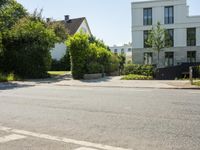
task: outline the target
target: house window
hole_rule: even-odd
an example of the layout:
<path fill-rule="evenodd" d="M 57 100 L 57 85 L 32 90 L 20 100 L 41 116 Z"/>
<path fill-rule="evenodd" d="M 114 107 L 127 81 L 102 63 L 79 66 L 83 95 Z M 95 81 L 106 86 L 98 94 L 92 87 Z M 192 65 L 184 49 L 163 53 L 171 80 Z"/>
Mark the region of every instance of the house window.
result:
<path fill-rule="evenodd" d="M 152 8 L 144 8 L 143 11 L 143 25 L 152 25 Z"/>
<path fill-rule="evenodd" d="M 187 54 L 187 62 L 190 63 L 195 63 L 196 61 L 196 51 L 188 51 Z"/>
<path fill-rule="evenodd" d="M 164 20 L 165 24 L 173 24 L 174 22 L 174 7 L 172 6 L 166 6 L 165 9 L 164 14 L 165 22 Z"/>
<path fill-rule="evenodd" d="M 118 54 L 118 50 L 116 48 L 114 51 L 115 54 Z"/>
<path fill-rule="evenodd" d="M 121 54 L 124 54 L 125 53 L 124 49 L 121 49 Z"/>
<path fill-rule="evenodd" d="M 165 66 L 167 67 L 175 65 L 174 64 L 174 53 L 172 52 L 165 52 Z"/>
<path fill-rule="evenodd" d="M 130 48 L 128 48 L 128 52 L 131 52 L 133 50 Z"/>
<path fill-rule="evenodd" d="M 165 37 L 166 35 L 165 46 L 168 47 L 173 47 L 174 45 L 174 30 L 172 29 L 168 29 L 167 28 L 166 33 Z"/>
<path fill-rule="evenodd" d="M 188 28 L 187 31 L 187 46 L 196 46 L 196 28 Z"/>
<path fill-rule="evenodd" d="M 144 48 L 150 48 L 152 46 L 147 43 L 148 41 L 149 36 L 150 32 L 151 31 L 146 30 L 145 32 L 144 30 Z"/>
<path fill-rule="evenodd" d="M 153 63 L 153 53 L 149 52 L 145 52 L 147 53 L 144 53 L 144 64 L 147 65 L 152 65 Z"/>

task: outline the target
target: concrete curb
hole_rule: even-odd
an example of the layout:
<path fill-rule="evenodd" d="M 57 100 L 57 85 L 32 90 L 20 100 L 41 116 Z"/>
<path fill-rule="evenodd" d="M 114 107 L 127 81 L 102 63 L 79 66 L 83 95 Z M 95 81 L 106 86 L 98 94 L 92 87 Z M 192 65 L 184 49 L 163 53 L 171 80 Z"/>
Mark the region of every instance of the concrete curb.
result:
<path fill-rule="evenodd" d="M 200 90 L 200 87 L 194 87 L 190 88 L 186 87 L 188 88 L 180 87 L 139 87 L 125 86 L 105 86 L 91 85 L 77 85 L 63 84 L 55 84 L 53 85 L 62 86 L 66 86 L 71 87 L 69 86 L 74 87 L 90 87 L 105 88 L 130 88 L 128 89 L 133 88 L 134 90 L 134 88 L 138 89 L 142 88 L 151 89 L 170 89 L 174 90 L 172 89 L 183 90 Z"/>

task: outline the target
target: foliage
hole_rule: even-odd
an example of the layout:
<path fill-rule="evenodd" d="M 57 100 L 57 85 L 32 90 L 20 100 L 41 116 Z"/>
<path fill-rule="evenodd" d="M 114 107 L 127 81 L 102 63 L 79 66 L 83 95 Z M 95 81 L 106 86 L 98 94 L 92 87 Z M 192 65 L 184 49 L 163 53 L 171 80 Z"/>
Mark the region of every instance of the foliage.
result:
<path fill-rule="evenodd" d="M 70 71 L 70 59 L 68 51 L 67 54 L 64 55 L 60 60 L 52 59 L 51 67 L 51 71 Z"/>
<path fill-rule="evenodd" d="M 197 82 L 193 82 L 193 85 L 200 86 L 200 81 L 195 81 Z"/>
<path fill-rule="evenodd" d="M 118 57 L 111 53 L 107 48 L 104 43 L 97 40 L 93 36 L 92 40 L 89 36 L 82 33 L 79 33 L 68 39 L 67 46 L 69 48 L 71 59 L 72 70 L 72 74 L 75 79 L 82 79 L 84 75 L 84 74 L 93 73 L 106 73 L 108 74 L 114 71 L 118 70 L 119 65 L 119 61 Z"/>
<path fill-rule="evenodd" d="M 67 46 L 70 52 L 71 62 L 72 75 L 74 79 L 82 79 L 84 75 L 85 73 L 86 75 L 86 62 L 87 56 L 89 49 L 89 43 L 88 36 L 80 33 L 76 34 L 72 37 L 69 38 L 67 42 Z"/>
<path fill-rule="evenodd" d="M 124 66 L 126 62 L 126 58 L 125 55 L 122 54 L 118 56 L 119 58 L 119 68 L 121 72 L 122 73 L 124 69 Z"/>
<path fill-rule="evenodd" d="M 125 65 L 124 72 L 125 75 L 134 74 L 148 76 L 153 76 L 154 74 L 154 67 L 150 65 L 145 65 L 131 64 L 127 64 L 129 65 Z"/>
<path fill-rule="evenodd" d="M 87 73 L 90 74 L 101 73 L 102 71 L 102 65 L 100 65 L 100 64 L 96 62 L 97 63 L 93 63 L 87 64 L 87 71 L 88 69 Z"/>
<path fill-rule="evenodd" d="M 0 73 L 0 82 L 14 81 L 19 80 L 19 77 L 18 77 L 12 73 L 8 74 L 4 74 Z"/>
<path fill-rule="evenodd" d="M 58 42 L 57 40 L 58 43 L 64 42 L 67 38 L 68 36 L 68 32 L 64 24 L 60 22 L 47 22 L 47 26 L 52 29 L 53 29 L 55 33 L 58 38 Z"/>
<path fill-rule="evenodd" d="M 18 20 L 28 15 L 27 14 L 27 13 L 23 6 L 15 1 L 16 0 L 5 0 L 1 3 L 0 4 L 0 31 L 5 31 L 9 30 L 12 26 L 16 24 L 17 21 L 18 23 Z"/>
<path fill-rule="evenodd" d="M 122 80 L 151 80 L 154 78 L 151 76 L 147 76 L 134 74 L 131 74 L 127 75 L 123 77 L 122 76 Z"/>
<path fill-rule="evenodd" d="M 33 20 L 28 17 L 22 19 L 15 25 L 12 28 L 7 34 L 7 35 L 3 37 L 3 41 L 4 49 L 3 47 L 4 64 L 4 68 L 3 68 L 5 72 L 13 72 L 18 75 L 22 77 L 29 78 L 38 78 L 46 76 L 50 66 L 51 62 L 51 60 L 50 49 L 53 48 L 56 41 L 56 36 L 53 30 L 46 28 L 44 24 L 38 20 Z"/>

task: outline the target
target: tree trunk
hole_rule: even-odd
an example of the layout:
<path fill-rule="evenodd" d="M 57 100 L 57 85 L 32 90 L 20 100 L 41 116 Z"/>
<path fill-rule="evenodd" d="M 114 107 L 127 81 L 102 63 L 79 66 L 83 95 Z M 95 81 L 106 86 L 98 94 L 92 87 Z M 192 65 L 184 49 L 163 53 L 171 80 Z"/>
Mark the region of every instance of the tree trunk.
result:
<path fill-rule="evenodd" d="M 157 62 L 157 69 L 160 65 L 160 51 L 158 51 Z"/>

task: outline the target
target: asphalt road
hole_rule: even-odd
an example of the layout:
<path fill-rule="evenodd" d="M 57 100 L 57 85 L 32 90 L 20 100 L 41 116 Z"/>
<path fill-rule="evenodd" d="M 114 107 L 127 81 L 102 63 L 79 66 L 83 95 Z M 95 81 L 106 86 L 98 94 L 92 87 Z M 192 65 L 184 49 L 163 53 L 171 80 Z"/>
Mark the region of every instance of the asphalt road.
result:
<path fill-rule="evenodd" d="M 54 86 L 42 85 L 40 86 L 26 86 L 22 87 L 14 86 L 4 87 L 0 89 L 0 150 L 129 150 L 200 150 L 200 91 L 196 90 L 172 90 L 133 88 L 111 88 Z"/>

